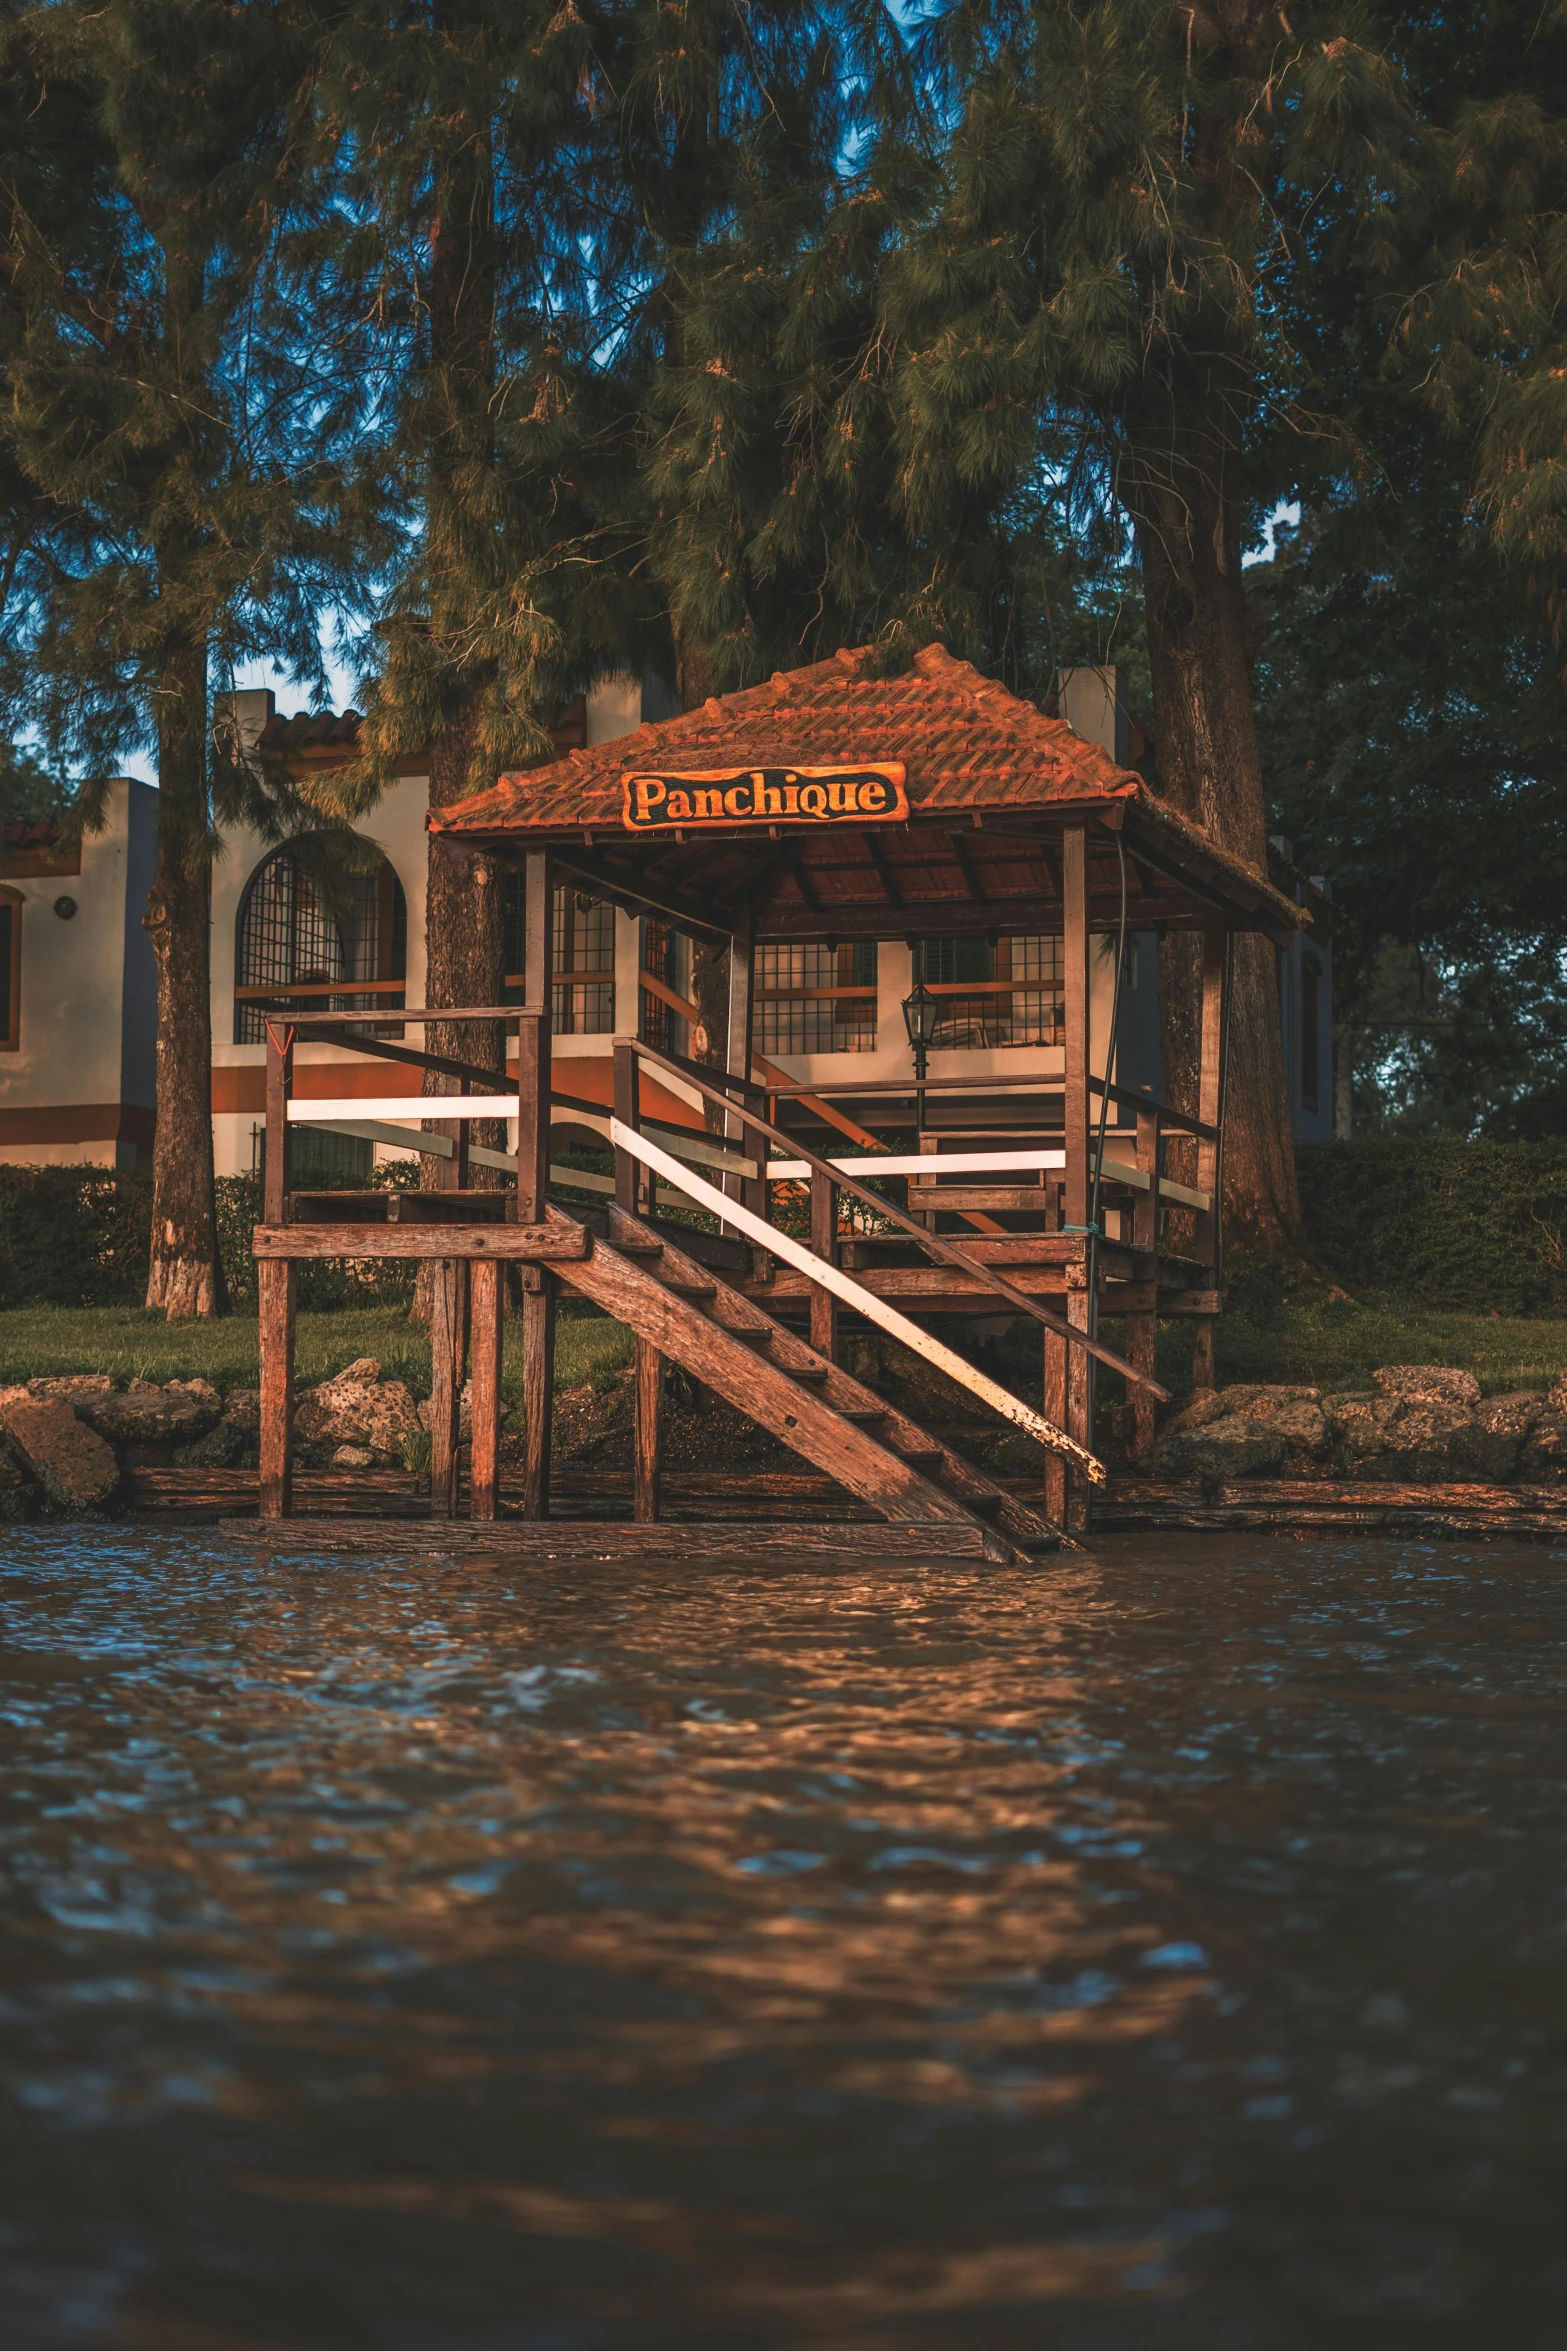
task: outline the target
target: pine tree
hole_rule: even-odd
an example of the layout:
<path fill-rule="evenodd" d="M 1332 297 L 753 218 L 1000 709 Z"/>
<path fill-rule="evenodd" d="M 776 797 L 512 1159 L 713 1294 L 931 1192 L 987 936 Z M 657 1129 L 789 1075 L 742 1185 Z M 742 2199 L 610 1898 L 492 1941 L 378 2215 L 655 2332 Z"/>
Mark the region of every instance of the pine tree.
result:
<path fill-rule="evenodd" d="M 366 804 L 411 755 L 428 754 L 430 804 L 442 807 L 548 752 L 551 708 L 586 680 L 612 626 L 596 610 L 612 532 L 593 503 L 593 438 L 604 420 L 586 353 L 594 338 L 585 243 L 593 227 L 608 117 L 596 20 L 574 10 L 492 0 L 439 0 L 412 12 L 370 1 L 345 11 L 334 36 L 325 105 L 344 142 L 361 289 L 386 322 L 390 359 L 381 394 L 381 438 L 365 471 L 366 510 L 376 505 L 389 539 L 366 655 L 360 758 L 341 780 L 347 810 Z M 427 894 L 427 1001 L 435 1006 L 499 1003 L 503 994 L 502 867 L 485 856 L 455 862 L 431 848 Z M 502 1069 L 502 1030 L 431 1024 L 428 1046 Z"/>
<path fill-rule="evenodd" d="M 151 743 L 159 770 L 158 865 L 146 915 L 158 972 L 158 1071 L 150 1305 L 175 1318 L 220 1312 L 224 1302 L 214 1223 L 207 894 L 218 825 L 244 820 L 275 834 L 306 817 L 290 787 L 254 773 L 233 743 L 210 743 L 209 686 L 239 659 L 260 651 L 319 675 L 318 608 L 345 586 L 331 446 L 346 433 L 366 370 L 323 293 L 306 128 L 314 67 L 313 26 L 285 0 L 230 10 L 211 0 L 110 0 L 103 6 L 36 6 L 12 18 L 3 55 L 7 94 L 23 124 L 7 182 L 6 299 L 21 327 L 8 335 L 6 444 L 45 509 L 49 559 L 34 561 L 21 638 L 33 715 L 51 746 L 88 774 L 77 814 L 90 827 L 101 813 L 101 777 L 124 748 Z"/>
<path fill-rule="evenodd" d="M 1369 235 L 1384 172 L 1402 158 L 1397 76 L 1382 53 L 1351 38 L 1340 10 L 1251 0 L 1178 7 L 1165 0 L 1035 0 L 1031 6 L 962 5 L 944 10 L 930 69 L 949 123 L 937 193 L 888 280 L 888 324 L 900 341 L 904 503 L 917 521 L 933 515 L 950 485 L 1055 479 L 1065 502 L 1127 518 L 1141 567 L 1161 787 L 1227 847 L 1264 866 L 1266 820 L 1249 673 L 1254 642 L 1241 563 L 1259 481 L 1253 456 L 1271 416 L 1288 405 L 1303 422 L 1301 368 L 1286 334 L 1289 268 L 1312 237 L 1313 209 L 1325 184 L 1340 190 Z M 1276 1252 L 1293 1246 L 1298 1219 L 1271 946 L 1258 938 L 1237 943 L 1225 1184 L 1233 1228 Z M 1194 1075 L 1193 991 L 1177 954 L 1169 959 L 1167 1050 L 1167 1084 L 1189 1102 Z"/>

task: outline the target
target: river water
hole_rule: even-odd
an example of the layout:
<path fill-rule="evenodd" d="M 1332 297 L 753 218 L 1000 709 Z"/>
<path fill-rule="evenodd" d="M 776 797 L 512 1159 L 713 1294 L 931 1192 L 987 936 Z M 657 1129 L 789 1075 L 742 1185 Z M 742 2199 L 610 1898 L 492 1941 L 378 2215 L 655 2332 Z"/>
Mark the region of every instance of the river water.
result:
<path fill-rule="evenodd" d="M 272 1561 L 214 1535 L 7 1529 L 0 1568 L 1 2342 L 146 2351 L 746 2351 L 801 2344 L 841 2351 L 1293 2351 L 1294 2346 L 1558 2351 L 1567 2341 L 1567 1555 L 1502 1547 L 1127 1539 L 1028 1572 L 426 1562 Z"/>

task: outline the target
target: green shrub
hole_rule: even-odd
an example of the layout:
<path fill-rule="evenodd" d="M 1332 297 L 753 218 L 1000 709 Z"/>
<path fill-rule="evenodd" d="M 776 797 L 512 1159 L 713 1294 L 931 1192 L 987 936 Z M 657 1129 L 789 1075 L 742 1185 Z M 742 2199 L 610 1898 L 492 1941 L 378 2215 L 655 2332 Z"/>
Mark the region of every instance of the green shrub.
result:
<path fill-rule="evenodd" d="M 140 1306 L 146 1294 L 150 1248 L 152 1184 L 148 1175 L 89 1166 L 0 1166 L 0 1306 Z M 313 1310 L 403 1302 L 411 1296 L 413 1273 L 405 1262 L 347 1261 L 303 1264 L 299 1276 L 299 1304 Z M 250 1235 L 261 1214 L 261 1181 L 255 1174 L 217 1179 L 216 1206 L 219 1251 L 233 1307 L 242 1313 L 256 1310 L 257 1290 Z M 401 1164 L 377 1171 L 374 1184 L 401 1188 L 411 1179 Z"/>
<path fill-rule="evenodd" d="M 150 1249 L 151 1183 L 149 1176 L 100 1168 L 40 1165 L 0 1167 L 0 1298 L 4 1304 L 97 1305 L 140 1303 L 145 1296 Z"/>
<path fill-rule="evenodd" d="M 1567 1311 L 1567 1141 L 1529 1142 L 1472 1141 L 1446 1137 L 1377 1137 L 1299 1147 L 1297 1161 L 1305 1231 L 1313 1254 L 1348 1286 L 1387 1292 L 1421 1306 L 1523 1314 Z"/>

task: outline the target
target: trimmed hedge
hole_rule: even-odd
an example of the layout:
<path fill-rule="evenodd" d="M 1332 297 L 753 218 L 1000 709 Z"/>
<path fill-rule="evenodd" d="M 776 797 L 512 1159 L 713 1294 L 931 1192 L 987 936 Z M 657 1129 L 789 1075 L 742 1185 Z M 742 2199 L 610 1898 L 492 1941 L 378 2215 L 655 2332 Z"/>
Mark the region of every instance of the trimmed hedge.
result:
<path fill-rule="evenodd" d="M 0 1306 L 43 1305 L 84 1306 L 139 1305 L 145 1297 L 150 1251 L 152 1185 L 149 1175 L 74 1166 L 0 1166 Z M 250 1234 L 261 1213 L 261 1179 L 248 1175 L 217 1179 L 216 1199 L 219 1246 L 231 1302 L 238 1311 L 253 1311 L 258 1297 Z M 405 1264 L 304 1264 L 299 1269 L 299 1303 L 315 1309 L 401 1300 L 411 1295 L 413 1274 Z M 384 1171 L 392 1183 L 407 1181 L 400 1167 Z"/>
<path fill-rule="evenodd" d="M 1567 1142 L 1474 1142 L 1445 1137 L 1380 1137 L 1302 1146 L 1297 1157 L 1304 1225 L 1312 1255 L 1350 1287 L 1405 1295 L 1425 1306 L 1521 1314 L 1567 1311 Z M 0 1167 L 0 1305 L 139 1305 L 145 1293 L 150 1242 L 151 1181 L 144 1175 L 70 1166 Z M 220 1245 L 232 1302 L 240 1311 L 253 1310 L 257 1291 L 249 1235 L 260 1214 L 260 1179 L 241 1175 L 217 1182 Z M 300 1303 L 317 1308 L 405 1299 L 413 1282 L 408 1266 L 307 1264 L 300 1268 Z M 414 1171 L 401 1165 L 378 1171 L 377 1182 L 407 1183 Z"/>
<path fill-rule="evenodd" d="M 1348 1286 L 1402 1294 L 1424 1306 L 1524 1314 L 1567 1311 L 1567 1141 L 1499 1142 L 1437 1137 L 1381 1137 L 1301 1146 L 1296 1156 L 1303 1218 L 1310 1251 Z"/>

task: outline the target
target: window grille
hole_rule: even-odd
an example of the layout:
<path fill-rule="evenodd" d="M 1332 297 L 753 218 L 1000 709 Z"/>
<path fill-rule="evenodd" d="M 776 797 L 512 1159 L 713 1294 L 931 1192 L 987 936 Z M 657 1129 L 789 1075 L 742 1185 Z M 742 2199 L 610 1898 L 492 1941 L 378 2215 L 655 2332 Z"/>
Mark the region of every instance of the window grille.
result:
<path fill-rule="evenodd" d="M 681 976 L 682 957 L 680 933 L 671 925 L 648 917 L 642 924 L 642 970 L 660 979 L 675 993 L 684 994 Z M 684 1052 L 687 1023 L 662 999 L 644 986 L 639 988 L 641 1040 L 658 1050 Z"/>
<path fill-rule="evenodd" d="M 939 1050 L 985 1050 L 1059 1044 L 1064 1040 L 1064 942 L 1059 936 L 1033 935 L 998 939 L 941 939 L 922 942 L 915 961 L 928 985 L 955 990 L 945 996 L 932 1044 Z M 955 992 L 965 984 L 975 987 L 972 995 Z"/>
<path fill-rule="evenodd" d="M 614 907 L 568 884 L 554 891 L 552 1020 L 555 1035 L 613 1033 L 615 1013 L 614 962 Z"/>
<path fill-rule="evenodd" d="M 265 1039 L 265 1012 L 293 1009 L 310 1012 L 400 1010 L 406 1001 L 401 984 L 406 975 L 406 898 L 392 866 L 384 859 L 377 869 L 322 883 L 296 849 L 287 846 L 273 853 L 251 878 L 239 920 L 235 1042 L 254 1043 Z M 264 991 L 259 999 L 246 1000 L 249 990 Z M 356 990 L 351 982 L 377 984 Z M 348 982 L 339 992 L 329 983 Z"/>
<path fill-rule="evenodd" d="M 613 905 L 594 899 L 571 884 L 560 884 L 553 893 L 552 953 L 553 957 L 552 1022 L 554 1034 L 613 1034 L 615 1026 L 615 929 Z M 502 1002 L 520 1005 L 526 1001 L 526 898 L 524 873 L 514 869 L 506 874 L 503 902 L 505 976 Z"/>
<path fill-rule="evenodd" d="M 756 958 L 756 1047 L 763 1055 L 874 1052 L 877 1033 L 877 943 L 862 941 L 833 946 L 817 944 L 759 946 Z"/>

